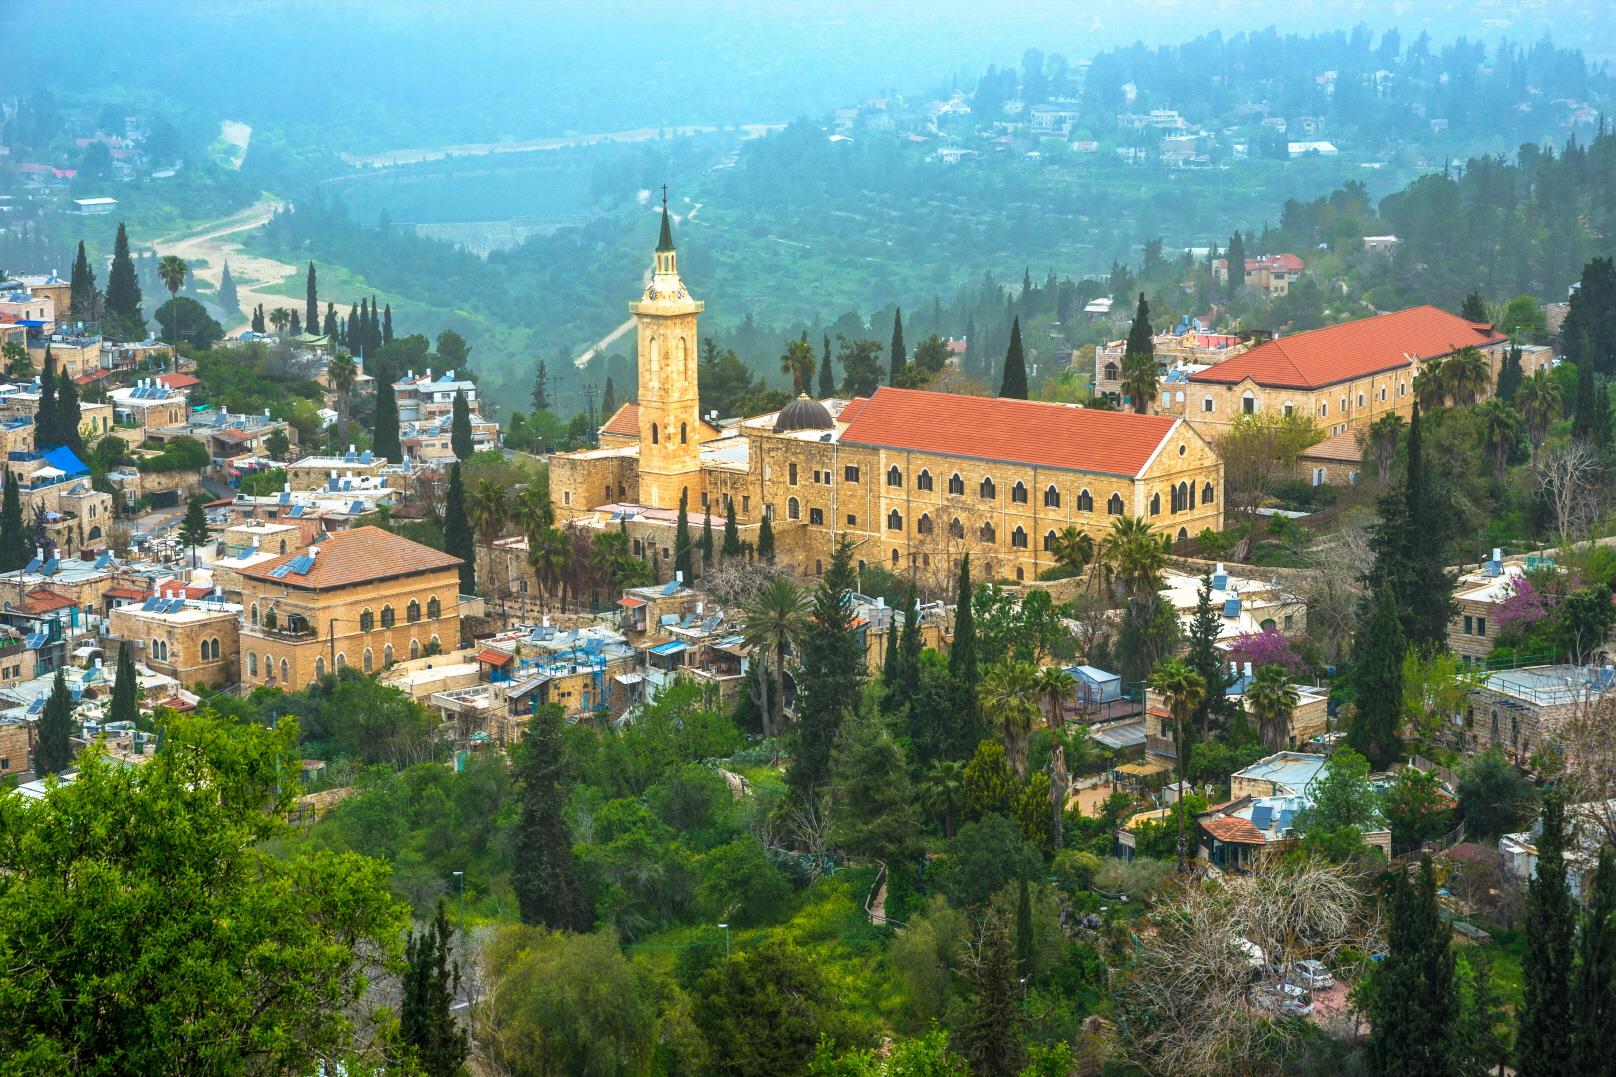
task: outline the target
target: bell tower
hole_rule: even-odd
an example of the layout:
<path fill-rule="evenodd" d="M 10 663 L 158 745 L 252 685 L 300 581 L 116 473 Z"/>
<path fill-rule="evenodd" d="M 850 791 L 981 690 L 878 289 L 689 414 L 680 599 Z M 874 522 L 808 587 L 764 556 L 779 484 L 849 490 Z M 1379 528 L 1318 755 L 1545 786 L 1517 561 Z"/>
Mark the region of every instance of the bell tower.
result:
<path fill-rule="evenodd" d="M 691 297 L 678 275 L 676 254 L 664 185 L 660 240 L 655 251 L 651 278 L 641 298 L 628 304 L 637 321 L 638 356 L 639 472 L 640 502 L 658 508 L 677 508 L 682 492 L 688 491 L 690 512 L 700 511 L 702 492 L 699 443 L 700 425 L 697 372 L 697 320 L 705 304 Z"/>

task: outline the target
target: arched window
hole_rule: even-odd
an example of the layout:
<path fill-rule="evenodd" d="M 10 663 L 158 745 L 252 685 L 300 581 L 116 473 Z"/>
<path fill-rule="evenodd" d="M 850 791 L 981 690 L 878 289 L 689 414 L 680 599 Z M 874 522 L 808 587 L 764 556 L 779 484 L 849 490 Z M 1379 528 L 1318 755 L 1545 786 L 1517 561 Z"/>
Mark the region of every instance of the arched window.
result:
<path fill-rule="evenodd" d="M 1201 502 L 1203 505 L 1212 504 L 1214 501 L 1214 487 L 1209 481 L 1203 485 L 1201 496 Z"/>
<path fill-rule="evenodd" d="M 210 644 L 208 640 L 202 640 L 200 643 L 200 660 L 204 662 L 209 661 L 211 657 L 210 650 Z"/>
<path fill-rule="evenodd" d="M 434 633 L 429 642 L 429 647 L 433 654 L 441 653 L 441 644 L 438 636 Z"/>
<path fill-rule="evenodd" d="M 1023 567 L 1017 566 L 1015 570 L 1015 577 L 1018 582 L 1024 581 L 1025 577 L 1025 571 Z"/>
<path fill-rule="evenodd" d="M 996 498 L 996 487 L 990 477 L 984 476 L 979 488 L 979 496 L 983 499 L 991 500 Z"/>
<path fill-rule="evenodd" d="M 680 427 L 680 444 L 687 444 L 687 436 L 688 432 L 686 423 L 681 422 Z"/>
<path fill-rule="evenodd" d="M 979 530 L 979 537 L 982 542 L 990 544 L 996 542 L 996 532 L 991 522 L 985 522 Z"/>
<path fill-rule="evenodd" d="M 1046 489 L 1044 496 L 1044 503 L 1045 507 L 1057 508 L 1060 507 L 1061 501 L 1059 490 L 1054 484 L 1050 484 Z"/>
<path fill-rule="evenodd" d="M 1107 501 L 1107 514 L 1119 516 L 1124 514 L 1124 507 L 1123 500 L 1119 493 L 1113 493 Z"/>
<path fill-rule="evenodd" d="M 928 535 L 932 533 L 933 529 L 932 521 L 929 514 L 922 513 L 917 521 L 917 533 L 924 535 Z"/>
<path fill-rule="evenodd" d="M 901 558 L 900 551 L 896 548 L 891 549 L 891 563 L 895 568 L 899 566 Z"/>
<path fill-rule="evenodd" d="M 427 615 L 429 619 L 438 619 L 441 615 L 441 602 L 436 596 L 432 596 L 429 600 L 427 608 Z"/>
<path fill-rule="evenodd" d="M 1044 535 L 1042 542 L 1042 548 L 1045 552 L 1049 552 L 1053 551 L 1057 536 L 1055 531 L 1051 530 Z"/>
<path fill-rule="evenodd" d="M 367 608 L 361 612 L 359 619 L 359 627 L 361 631 L 368 632 L 373 630 L 374 626 L 374 616 L 371 610 Z"/>
<path fill-rule="evenodd" d="M 1172 513 L 1177 513 L 1180 507 L 1179 494 L 1179 489 L 1176 485 L 1170 488 L 1170 500 L 1169 511 Z"/>
<path fill-rule="evenodd" d="M 1179 542 L 1187 541 L 1189 536 L 1186 528 L 1182 527 L 1179 530 L 1177 538 Z"/>
<path fill-rule="evenodd" d="M 387 629 L 392 628 L 396 622 L 396 612 L 390 604 L 383 607 L 380 617 L 380 623 L 382 628 Z"/>
<path fill-rule="evenodd" d="M 654 421 L 651 425 L 651 440 L 653 444 L 659 444 L 659 431 L 658 426 Z"/>
<path fill-rule="evenodd" d="M 1024 504 L 1028 503 L 1028 492 L 1024 484 L 1018 480 L 1012 488 L 1011 497 L 1013 503 Z"/>
<path fill-rule="evenodd" d="M 1015 548 L 1025 549 L 1028 545 L 1028 536 L 1024 529 L 1018 525 L 1013 531 L 1011 537 L 1011 545 Z"/>
<path fill-rule="evenodd" d="M 211 639 L 211 656 L 212 660 L 217 661 L 221 659 L 222 651 L 221 641 L 217 638 Z"/>
<path fill-rule="evenodd" d="M 900 469 L 895 464 L 889 468 L 887 475 L 887 485 L 891 487 L 902 487 L 902 474 Z"/>
<path fill-rule="evenodd" d="M 1161 511 L 1161 500 L 1159 492 L 1152 495 L 1150 506 L 1150 515 L 1159 515 Z"/>
<path fill-rule="evenodd" d="M 412 639 L 410 642 L 410 658 L 413 660 L 419 658 L 420 654 L 420 645 L 418 640 Z"/>
<path fill-rule="evenodd" d="M 1498 711 L 1495 709 L 1491 711 L 1491 739 L 1495 744 L 1499 738 L 1500 728 Z"/>
<path fill-rule="evenodd" d="M 325 677 L 325 661 L 323 656 L 316 657 L 314 668 L 316 680 Z"/>
<path fill-rule="evenodd" d="M 1244 392 L 1242 399 L 1242 411 L 1246 414 L 1254 414 L 1256 410 L 1256 403 L 1254 395 L 1250 390 Z"/>
<path fill-rule="evenodd" d="M 286 658 L 282 658 L 280 661 L 280 678 L 283 683 L 288 680 L 288 662 Z"/>
<path fill-rule="evenodd" d="M 335 657 L 335 668 L 339 671 L 347 667 L 345 652 L 338 651 Z"/>
<path fill-rule="evenodd" d="M 898 510 L 894 509 L 889 512 L 887 519 L 887 527 L 889 530 L 900 531 L 903 529 L 903 519 L 901 514 Z"/>
<path fill-rule="evenodd" d="M 390 666 L 394 661 L 394 646 L 390 643 L 384 647 L 383 660 L 384 666 Z"/>
<path fill-rule="evenodd" d="M 793 497 L 788 499 L 787 506 L 787 518 L 791 520 L 799 519 L 800 515 L 800 503 L 797 498 Z"/>
<path fill-rule="evenodd" d="M 952 495 L 963 495 L 964 491 L 964 485 L 962 477 L 957 473 L 953 473 L 949 481 L 948 492 Z"/>
<path fill-rule="evenodd" d="M 683 337 L 677 337 L 675 341 L 675 357 L 679 372 L 683 376 L 688 376 L 688 357 L 686 341 Z"/>
<path fill-rule="evenodd" d="M 917 476 L 916 481 L 916 489 L 930 492 L 933 488 L 933 483 L 932 478 L 928 470 L 923 469 Z"/>
<path fill-rule="evenodd" d="M 252 604 L 250 612 L 251 624 L 255 626 L 259 625 L 259 608 L 256 602 Z"/>
<path fill-rule="evenodd" d="M 251 677 L 257 677 L 259 664 L 256 652 L 248 652 L 248 672 Z"/>
<path fill-rule="evenodd" d="M 1093 512 L 1093 499 L 1092 495 L 1088 489 L 1084 489 L 1079 492 L 1077 503 L 1077 509 L 1081 512 Z"/>
<path fill-rule="evenodd" d="M 964 527 L 960 519 L 956 517 L 950 520 L 948 528 L 949 536 L 955 539 L 963 539 L 965 532 Z"/>
<path fill-rule="evenodd" d="M 371 673 L 373 670 L 373 655 L 370 648 L 366 648 L 363 653 L 362 662 L 362 668 L 365 673 Z"/>
<path fill-rule="evenodd" d="M 421 618 L 421 607 L 419 601 L 412 598 L 407 607 L 406 614 L 407 623 L 417 623 Z"/>
<path fill-rule="evenodd" d="M 1104 368 L 1103 376 L 1105 380 L 1114 381 L 1118 379 L 1119 375 L 1119 370 L 1118 365 L 1114 362 L 1107 362 Z"/>

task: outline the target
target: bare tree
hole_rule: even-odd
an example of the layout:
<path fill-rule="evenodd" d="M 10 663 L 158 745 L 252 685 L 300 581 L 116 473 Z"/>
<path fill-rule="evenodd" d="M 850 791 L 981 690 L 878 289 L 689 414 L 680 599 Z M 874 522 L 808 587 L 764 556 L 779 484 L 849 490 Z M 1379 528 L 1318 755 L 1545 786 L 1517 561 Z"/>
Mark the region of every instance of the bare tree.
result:
<path fill-rule="evenodd" d="M 1557 445 L 1541 453 L 1531 467 L 1533 476 L 1553 509 L 1556 529 L 1560 546 L 1566 546 L 1571 535 L 1582 531 L 1595 520 L 1597 509 L 1597 494 L 1603 470 L 1599 452 L 1583 442 L 1571 442 Z"/>
<path fill-rule="evenodd" d="M 1322 439 L 1323 431 L 1308 417 L 1267 412 L 1240 415 L 1224 434 L 1216 440 L 1216 447 L 1224 463 L 1226 495 L 1225 503 L 1252 515 L 1273 494 L 1280 484 L 1294 477 L 1297 459 L 1304 450 Z"/>

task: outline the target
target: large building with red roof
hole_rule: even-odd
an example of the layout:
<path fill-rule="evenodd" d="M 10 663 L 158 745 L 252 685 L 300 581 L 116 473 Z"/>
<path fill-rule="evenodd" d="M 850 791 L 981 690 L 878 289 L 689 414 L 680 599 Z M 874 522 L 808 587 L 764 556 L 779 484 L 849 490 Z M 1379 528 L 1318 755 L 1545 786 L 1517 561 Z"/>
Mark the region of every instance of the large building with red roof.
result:
<path fill-rule="evenodd" d="M 803 395 L 778 412 L 726 421 L 678 413 L 675 405 L 696 392 L 696 364 L 682 362 L 680 349 L 653 346 L 671 332 L 694 334 L 695 313 L 673 266 L 671 237 L 665 224 L 652 288 L 679 296 L 678 309 L 664 313 L 636 303 L 641 332 L 639 405 L 625 405 L 604 424 L 598 448 L 550 457 L 550 486 L 558 517 L 578 525 L 628 530 L 634 553 L 654 560 L 661 580 L 673 576 L 676 508 L 685 494 L 692 536 L 698 535 L 709 511 L 717 534 L 733 513 L 742 542 L 755 542 L 767 514 L 779 561 L 807 576 L 822 573 L 838 536 L 854 540 L 860 565 L 876 564 L 946 582 L 965 553 L 985 576 L 1025 581 L 1056 565 L 1056 537 L 1070 526 L 1098 540 L 1118 516 L 1140 516 L 1173 540 L 1222 527 L 1222 465 L 1206 439 L 1180 417 L 1087 409 L 1072 405 L 881 387 L 870 398 L 812 400 Z M 641 474 L 648 451 L 658 462 L 653 482 Z"/>
<path fill-rule="evenodd" d="M 1163 403 L 1163 411 L 1181 415 L 1209 437 L 1221 433 L 1242 413 L 1275 412 L 1311 416 L 1328 437 L 1364 428 L 1388 412 L 1408 416 L 1414 402 L 1414 380 L 1424 365 L 1468 347 L 1477 348 L 1487 360 L 1493 382 L 1510 341 L 1489 324 L 1473 322 L 1431 306 L 1421 306 L 1270 340 L 1217 365 L 1190 376 L 1183 394 Z"/>

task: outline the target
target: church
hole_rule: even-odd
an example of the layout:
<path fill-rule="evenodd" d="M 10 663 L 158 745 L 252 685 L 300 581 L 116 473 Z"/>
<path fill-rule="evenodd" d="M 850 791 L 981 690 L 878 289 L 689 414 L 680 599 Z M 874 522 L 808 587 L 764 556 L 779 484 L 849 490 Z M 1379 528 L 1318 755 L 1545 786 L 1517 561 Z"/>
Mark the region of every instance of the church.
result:
<path fill-rule="evenodd" d="M 550 456 L 550 486 L 558 520 L 570 526 L 626 528 L 636 554 L 655 561 L 659 580 L 672 577 L 677 511 L 686 498 L 691 542 L 699 541 L 707 513 L 719 539 L 732 512 L 743 542 L 753 543 L 766 516 L 774 533 L 777 563 L 800 577 L 821 574 L 841 536 L 853 540 L 859 565 L 877 564 L 944 588 L 967 552 L 980 579 L 1029 580 L 1057 563 L 1053 553 L 1057 533 L 1072 526 L 1098 540 L 1117 516 L 1138 516 L 1175 541 L 1223 526 L 1221 462 L 1210 444 L 1181 418 L 1085 409 L 1081 406 L 882 387 L 867 398 L 811 400 L 804 394 L 778 412 L 746 418 L 700 415 L 697 350 L 702 302 L 691 295 L 679 276 L 671 219 L 664 199 L 660 236 L 645 293 L 628 306 L 637 323 L 638 396 L 605 421 L 596 448 Z"/>

